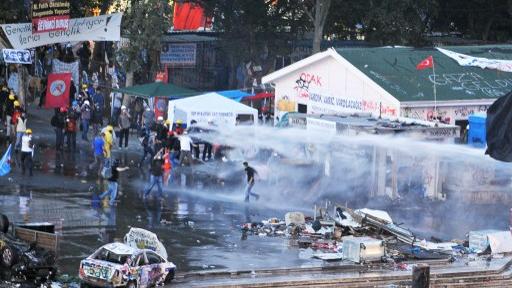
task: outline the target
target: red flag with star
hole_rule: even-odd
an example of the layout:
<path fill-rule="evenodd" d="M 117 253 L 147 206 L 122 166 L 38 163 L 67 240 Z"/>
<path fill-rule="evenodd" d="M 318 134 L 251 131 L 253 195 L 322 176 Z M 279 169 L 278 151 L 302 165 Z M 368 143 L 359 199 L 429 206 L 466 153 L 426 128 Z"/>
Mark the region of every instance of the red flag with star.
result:
<path fill-rule="evenodd" d="M 434 64 L 433 56 L 430 56 L 428 57 L 419 63 L 416 67 L 417 70 L 421 70 L 429 68 L 433 68 L 433 62 Z"/>

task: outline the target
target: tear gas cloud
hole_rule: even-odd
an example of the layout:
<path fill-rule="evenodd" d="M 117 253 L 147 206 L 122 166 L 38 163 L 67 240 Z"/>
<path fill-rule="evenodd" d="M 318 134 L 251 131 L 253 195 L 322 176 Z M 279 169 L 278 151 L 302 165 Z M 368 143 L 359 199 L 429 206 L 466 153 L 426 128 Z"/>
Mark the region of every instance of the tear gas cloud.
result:
<path fill-rule="evenodd" d="M 255 187 L 255 191 L 262 194 L 264 204 L 282 209 L 312 211 L 312 207 L 328 200 L 334 203 L 346 203 L 354 209 L 369 206 L 386 209 L 406 223 L 417 226 L 426 225 L 423 232 L 434 234 L 461 237 L 470 230 L 485 228 L 507 229 L 508 209 L 499 206 L 508 204 L 503 201 L 480 201 L 482 191 L 494 191 L 500 195 L 509 190 L 511 173 L 510 164 L 496 161 L 485 155 L 483 150 L 460 145 L 423 141 L 409 137 L 365 135 L 331 135 L 327 133 L 293 128 L 282 129 L 270 127 L 237 126 L 232 128 L 224 127 L 213 133 L 201 134 L 202 140 L 230 147 L 228 157 L 236 164 L 227 169 L 242 170 L 242 162 L 247 161 L 258 170 L 260 180 Z M 450 222 L 450 218 L 458 225 L 456 230 L 447 223 L 438 226 L 439 221 Z M 433 194 L 433 188 L 432 181 L 438 181 L 438 194 Z M 219 175 L 227 171 L 216 169 L 207 173 Z M 490 203 L 495 214 L 489 216 L 489 207 L 481 204 Z M 418 208 L 424 204 L 416 213 L 404 213 Z M 430 217 L 432 223 L 423 223 Z"/>

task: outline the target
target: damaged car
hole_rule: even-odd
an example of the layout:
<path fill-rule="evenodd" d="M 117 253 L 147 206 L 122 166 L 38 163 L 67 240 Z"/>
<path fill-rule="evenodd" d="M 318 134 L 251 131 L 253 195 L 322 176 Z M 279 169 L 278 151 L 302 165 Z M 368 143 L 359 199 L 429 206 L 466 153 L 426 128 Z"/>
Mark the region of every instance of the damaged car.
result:
<path fill-rule="evenodd" d="M 81 280 L 81 287 L 119 287 L 140 288 L 153 287 L 171 282 L 174 278 L 176 265 L 167 260 L 167 253 L 163 245 L 154 233 L 140 228 L 132 228 L 124 238 L 124 243 L 110 243 L 101 247 L 91 255 L 85 259 L 81 261 L 79 269 L 79 277 Z"/>
<path fill-rule="evenodd" d="M 14 228 L 15 233 L 9 233 L 10 224 L 8 218 L 4 215 L 0 214 L 0 278 L 8 281 L 15 280 L 20 280 L 22 281 L 31 280 L 43 282 L 52 279 L 55 275 L 56 271 L 55 264 L 55 252 L 39 247 L 37 242 L 29 242 L 17 236 L 18 230 L 23 230 L 26 235 L 32 233 L 45 233 L 34 230 L 23 228 Z"/>

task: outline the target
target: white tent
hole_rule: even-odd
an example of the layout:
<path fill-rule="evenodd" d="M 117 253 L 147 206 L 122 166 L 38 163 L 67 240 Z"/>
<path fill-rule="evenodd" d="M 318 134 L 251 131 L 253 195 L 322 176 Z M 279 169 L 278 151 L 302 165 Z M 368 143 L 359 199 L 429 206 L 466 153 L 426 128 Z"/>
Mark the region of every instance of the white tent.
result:
<path fill-rule="evenodd" d="M 207 93 L 202 95 L 169 101 L 168 114 L 168 119 L 174 123 L 179 120 L 180 120 L 189 127 L 191 120 L 196 120 L 199 125 L 206 125 L 210 119 L 217 125 L 235 125 L 237 116 L 243 122 L 249 120 L 249 119 L 257 123 L 258 111 L 255 109 L 248 106 L 227 98 L 216 93 Z"/>

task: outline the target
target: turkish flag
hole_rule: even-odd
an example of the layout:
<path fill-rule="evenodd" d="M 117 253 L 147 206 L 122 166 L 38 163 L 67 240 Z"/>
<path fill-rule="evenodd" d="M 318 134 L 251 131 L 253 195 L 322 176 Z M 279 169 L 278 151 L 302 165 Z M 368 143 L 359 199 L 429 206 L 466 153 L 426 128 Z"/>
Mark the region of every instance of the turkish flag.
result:
<path fill-rule="evenodd" d="M 422 70 L 428 68 L 433 68 L 433 56 L 430 56 L 428 57 L 419 63 L 416 67 L 417 70 Z"/>
<path fill-rule="evenodd" d="M 45 104 L 45 108 L 54 108 L 67 107 L 69 103 L 69 98 L 72 73 L 53 73 L 48 75 L 48 79 L 46 95 Z"/>

